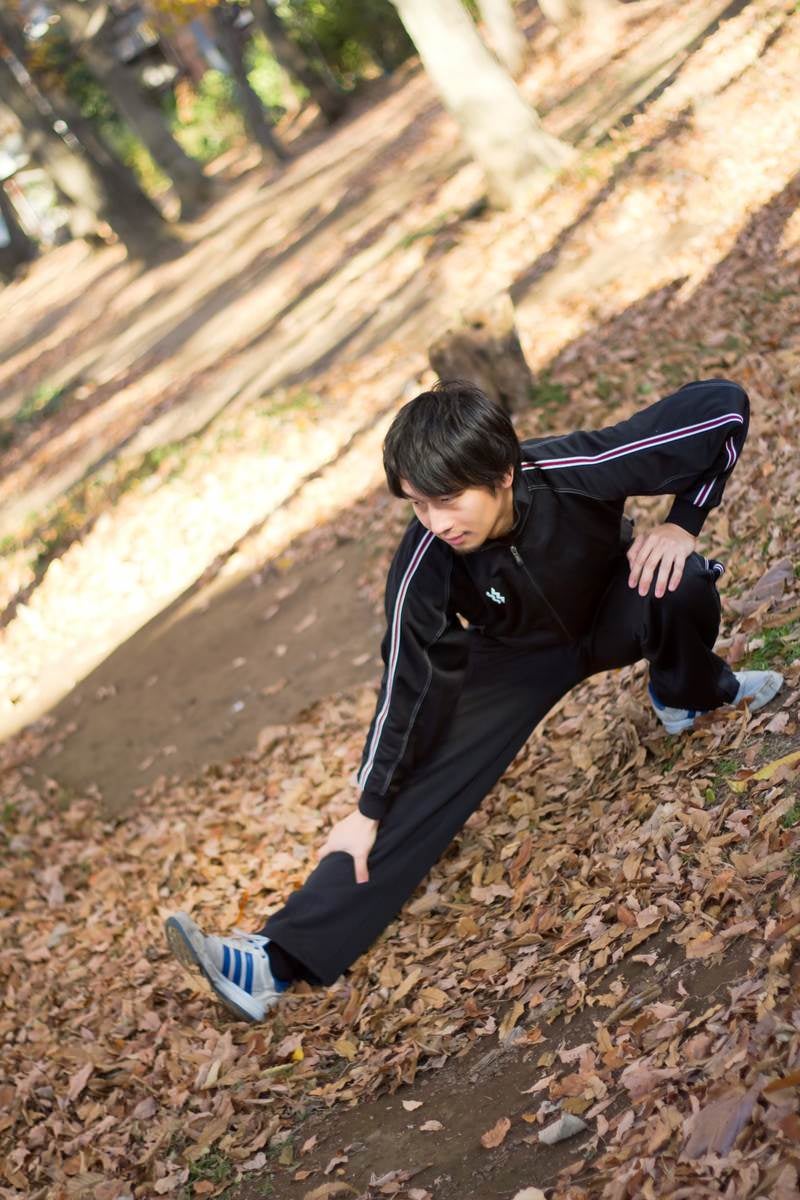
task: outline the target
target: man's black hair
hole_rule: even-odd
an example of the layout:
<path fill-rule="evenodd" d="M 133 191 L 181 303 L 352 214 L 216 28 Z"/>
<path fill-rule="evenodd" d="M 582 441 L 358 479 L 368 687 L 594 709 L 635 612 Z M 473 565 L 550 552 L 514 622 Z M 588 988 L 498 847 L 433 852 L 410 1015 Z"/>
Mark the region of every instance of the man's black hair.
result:
<path fill-rule="evenodd" d="M 508 414 L 479 388 L 463 380 L 438 381 L 431 390 L 419 394 L 402 408 L 393 421 L 384 441 L 384 466 L 389 489 L 394 496 L 403 497 L 401 479 L 422 495 L 431 498 L 450 495 L 472 487 L 497 488 L 510 467 L 518 468 L 520 461 L 519 442 Z"/>

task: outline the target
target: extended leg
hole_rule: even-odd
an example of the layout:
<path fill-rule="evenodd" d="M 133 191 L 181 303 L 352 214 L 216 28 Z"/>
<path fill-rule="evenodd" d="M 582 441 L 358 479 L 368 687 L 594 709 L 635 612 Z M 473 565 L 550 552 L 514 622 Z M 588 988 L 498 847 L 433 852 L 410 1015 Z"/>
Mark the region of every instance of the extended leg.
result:
<path fill-rule="evenodd" d="M 385 929 L 510 763 L 539 720 L 584 674 L 578 648 L 564 647 L 533 653 L 520 652 L 476 635 L 466 682 L 445 739 L 428 759 L 412 770 L 381 823 L 369 863 L 370 882 L 356 885 L 351 856 L 335 852 L 322 860 L 306 881 L 267 922 L 262 932 L 324 984 L 332 983 Z"/>

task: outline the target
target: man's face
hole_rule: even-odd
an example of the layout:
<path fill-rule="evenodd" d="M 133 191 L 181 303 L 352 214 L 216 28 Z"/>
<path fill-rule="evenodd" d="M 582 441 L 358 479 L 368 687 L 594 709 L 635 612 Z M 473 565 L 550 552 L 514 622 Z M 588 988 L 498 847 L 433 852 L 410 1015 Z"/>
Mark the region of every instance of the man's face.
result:
<path fill-rule="evenodd" d="M 510 531 L 513 524 L 513 468 L 511 468 L 494 492 L 485 487 L 472 487 L 450 495 L 432 498 L 418 492 L 405 480 L 401 480 L 403 494 L 411 501 L 416 516 L 423 526 L 449 545 L 458 553 L 467 553 L 477 549 L 488 539 L 500 536 Z"/>

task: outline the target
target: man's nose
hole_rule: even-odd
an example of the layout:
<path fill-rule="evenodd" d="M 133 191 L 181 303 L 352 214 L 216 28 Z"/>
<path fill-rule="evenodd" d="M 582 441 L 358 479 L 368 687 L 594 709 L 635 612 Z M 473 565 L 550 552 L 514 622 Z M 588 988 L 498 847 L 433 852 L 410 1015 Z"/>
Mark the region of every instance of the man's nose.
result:
<path fill-rule="evenodd" d="M 452 518 L 450 514 L 443 510 L 438 511 L 432 510 L 429 514 L 429 529 L 437 536 L 442 536 L 450 531 L 452 527 Z"/>

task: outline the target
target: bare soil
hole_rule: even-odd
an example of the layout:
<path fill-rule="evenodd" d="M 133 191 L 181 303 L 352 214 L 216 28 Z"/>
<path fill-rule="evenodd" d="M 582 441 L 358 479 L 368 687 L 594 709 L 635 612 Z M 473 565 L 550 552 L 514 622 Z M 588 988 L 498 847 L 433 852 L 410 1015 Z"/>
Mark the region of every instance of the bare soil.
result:
<path fill-rule="evenodd" d="M 269 565 L 224 591 L 197 585 L 136 632 L 85 678 L 51 712 L 67 734 L 36 766 L 36 779 L 55 779 L 65 794 L 77 793 L 94 784 L 109 815 L 121 816 L 159 776 L 190 777 L 206 763 L 229 760 L 256 747 L 262 732 L 292 722 L 305 708 L 327 696 L 374 679 L 379 669 L 380 614 L 365 594 L 361 579 L 375 549 L 361 543 L 345 542 L 334 549 L 280 569 Z"/>

